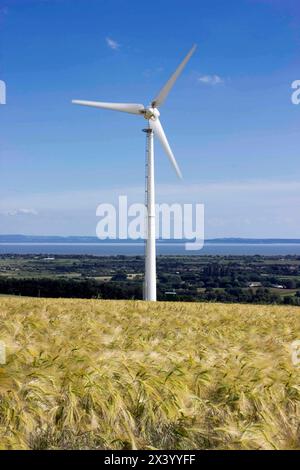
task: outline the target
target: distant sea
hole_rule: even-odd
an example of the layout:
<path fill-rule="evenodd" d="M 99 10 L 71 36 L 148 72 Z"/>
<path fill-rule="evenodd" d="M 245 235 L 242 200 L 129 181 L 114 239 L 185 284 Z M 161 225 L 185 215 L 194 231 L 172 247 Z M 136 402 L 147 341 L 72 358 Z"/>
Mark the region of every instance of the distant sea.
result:
<path fill-rule="evenodd" d="M 119 244 L 113 243 L 109 244 L 91 243 L 26 243 L 0 243 L 0 254 L 16 254 L 23 255 L 27 254 L 62 255 L 89 255 L 102 256 L 125 255 L 144 255 L 144 248 L 143 244 Z M 300 243 L 226 243 L 206 242 L 203 249 L 198 251 L 186 251 L 184 243 L 172 243 L 168 244 L 162 243 L 157 243 L 157 255 L 189 255 L 193 256 L 198 255 L 239 255 L 263 255 L 267 256 L 290 255 L 300 255 Z"/>

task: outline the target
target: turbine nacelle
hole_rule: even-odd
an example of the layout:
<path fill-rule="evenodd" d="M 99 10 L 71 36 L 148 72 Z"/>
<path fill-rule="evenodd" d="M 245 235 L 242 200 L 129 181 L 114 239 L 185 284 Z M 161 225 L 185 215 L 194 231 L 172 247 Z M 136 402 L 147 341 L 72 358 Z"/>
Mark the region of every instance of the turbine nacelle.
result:
<path fill-rule="evenodd" d="M 158 109 L 151 106 L 150 106 L 146 108 L 145 109 L 143 113 L 145 119 L 148 120 L 155 120 L 160 117 L 160 113 Z"/>

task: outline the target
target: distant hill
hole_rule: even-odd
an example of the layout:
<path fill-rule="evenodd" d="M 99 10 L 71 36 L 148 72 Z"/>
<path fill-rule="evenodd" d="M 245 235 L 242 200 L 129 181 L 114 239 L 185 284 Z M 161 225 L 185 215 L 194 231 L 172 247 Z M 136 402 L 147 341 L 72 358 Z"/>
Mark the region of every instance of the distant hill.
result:
<path fill-rule="evenodd" d="M 14 234 L 9 234 L 5 235 L 0 235 L 0 243 L 24 243 L 65 244 L 76 244 L 81 243 L 88 244 L 95 243 L 100 244 L 108 241 L 99 240 L 97 237 L 87 236 L 69 236 L 65 237 L 61 236 L 34 236 Z M 270 238 L 266 239 L 254 238 L 236 238 L 232 237 L 230 238 L 225 238 L 207 239 L 204 243 L 213 244 L 279 244 L 300 244 L 300 239 L 284 239 Z M 136 243 L 140 241 L 126 239 L 128 240 L 121 240 L 118 239 L 114 240 L 109 240 L 110 243 Z M 157 240 L 161 243 L 183 243 L 189 240 L 176 240 Z M 139 243 L 143 243 L 142 239 Z"/>

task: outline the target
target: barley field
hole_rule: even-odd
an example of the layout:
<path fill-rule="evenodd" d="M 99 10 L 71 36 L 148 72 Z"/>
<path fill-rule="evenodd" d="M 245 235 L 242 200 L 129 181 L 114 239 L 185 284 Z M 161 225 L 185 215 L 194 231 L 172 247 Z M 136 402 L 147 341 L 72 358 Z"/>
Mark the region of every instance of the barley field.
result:
<path fill-rule="evenodd" d="M 62 300 L 0 297 L 0 340 L 6 344 L 6 364 L 0 365 L 0 449 L 9 449 L 300 449 L 300 367 L 292 364 L 290 343 L 300 338 L 300 308 L 242 305 L 167 303 L 154 304 L 132 301 Z"/>

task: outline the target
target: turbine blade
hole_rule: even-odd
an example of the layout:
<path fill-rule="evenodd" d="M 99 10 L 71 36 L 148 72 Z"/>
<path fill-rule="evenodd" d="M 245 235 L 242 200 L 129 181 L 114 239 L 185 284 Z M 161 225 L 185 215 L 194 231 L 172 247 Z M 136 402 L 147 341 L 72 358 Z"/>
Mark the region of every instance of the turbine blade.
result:
<path fill-rule="evenodd" d="M 178 165 L 171 149 L 165 134 L 162 126 L 159 119 L 158 118 L 154 120 L 150 119 L 149 124 L 150 128 L 154 131 L 154 133 L 158 138 L 160 140 L 161 144 L 167 155 L 177 174 L 179 178 L 182 178 L 182 175 Z"/>
<path fill-rule="evenodd" d="M 176 81 L 179 76 L 195 51 L 196 47 L 196 45 L 195 44 L 187 55 L 167 82 L 156 97 L 152 102 L 152 107 L 156 107 L 157 108 L 161 106 L 165 100 Z"/>
<path fill-rule="evenodd" d="M 72 103 L 75 104 L 86 106 L 94 107 L 98 108 L 111 110 L 123 112 L 134 114 L 142 114 L 144 110 L 144 106 L 142 104 L 120 103 L 110 103 L 93 101 L 73 100 L 72 99 Z"/>

